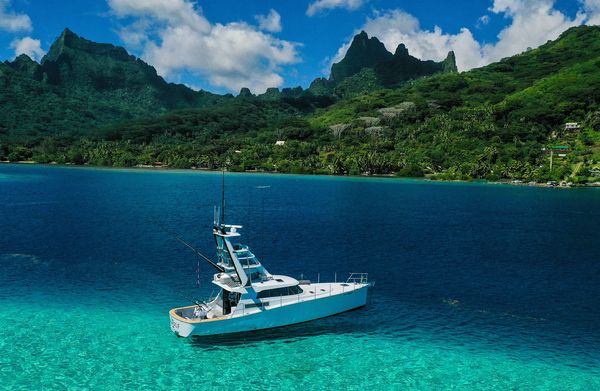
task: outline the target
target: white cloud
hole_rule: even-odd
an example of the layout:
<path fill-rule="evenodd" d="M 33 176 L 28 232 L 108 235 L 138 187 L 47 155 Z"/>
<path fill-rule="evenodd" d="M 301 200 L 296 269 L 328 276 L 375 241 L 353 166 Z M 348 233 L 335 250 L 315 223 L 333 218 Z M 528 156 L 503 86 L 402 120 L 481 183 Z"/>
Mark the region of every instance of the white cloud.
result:
<path fill-rule="evenodd" d="M 25 54 L 37 61 L 38 61 L 44 56 L 45 52 L 41 47 L 41 43 L 40 40 L 29 37 L 23 37 L 25 38 L 17 39 L 13 40 L 10 46 L 14 51 L 16 57 L 22 54 Z"/>
<path fill-rule="evenodd" d="M 120 28 L 117 32 L 122 42 L 129 47 L 135 49 L 142 49 L 148 38 L 148 31 L 152 25 L 148 20 L 142 19 L 136 21 L 129 25 Z"/>
<path fill-rule="evenodd" d="M 275 33 L 282 31 L 281 18 L 280 14 L 273 9 L 271 9 L 268 15 L 256 15 L 255 17 L 259 24 L 259 28 L 266 31 L 270 32 Z"/>
<path fill-rule="evenodd" d="M 32 31 L 33 27 L 29 15 L 17 13 L 10 9 L 10 0 L 0 0 L 0 30 L 7 31 L 13 33 L 28 32 Z M 9 47 L 14 50 L 14 56 L 16 57 L 22 54 L 25 54 L 37 61 L 41 59 L 45 53 L 41 46 L 40 40 L 27 36 L 26 37 L 16 38 L 11 42 Z"/>
<path fill-rule="evenodd" d="M 455 50 L 457 57 L 457 65 L 460 70 L 469 69 L 475 66 L 483 65 L 480 53 L 480 46 L 468 29 L 462 29 L 458 34 L 452 35 L 443 33 L 440 27 L 435 27 L 432 31 L 422 30 L 418 19 L 412 15 L 400 10 L 394 10 L 384 13 L 376 12 L 373 18 L 367 18 L 366 22 L 361 29 L 367 32 L 370 36 L 374 36 L 381 40 L 389 51 L 394 52 L 399 43 L 404 43 L 412 55 L 418 58 L 425 59 L 443 60 L 450 50 Z M 350 44 L 348 41 L 338 51 L 332 62 L 337 62 L 343 58 Z"/>
<path fill-rule="evenodd" d="M 9 9 L 10 4 L 10 0 L 0 0 L 0 30 L 3 30 L 11 32 L 28 31 L 32 31 L 32 25 L 31 20 L 28 15 L 15 13 Z"/>
<path fill-rule="evenodd" d="M 317 0 L 309 4 L 306 13 L 309 16 L 313 16 L 318 13 L 330 9 L 341 8 L 349 10 L 355 10 L 361 7 L 367 0 Z"/>
<path fill-rule="evenodd" d="M 150 18 L 176 25 L 184 25 L 193 26 L 195 30 L 206 32 L 210 31 L 210 24 L 201 14 L 200 10 L 195 7 L 193 3 L 188 0 L 171 0 L 167 1 L 161 0 L 108 0 L 109 7 L 118 17 L 131 17 Z"/>
<path fill-rule="evenodd" d="M 536 47 L 550 40 L 556 39 L 562 32 L 571 27 L 582 24 L 586 17 L 580 12 L 573 20 L 554 8 L 554 0 L 495 0 L 492 8 L 492 12 L 505 15 L 512 19 L 512 23 L 500 32 L 496 44 L 483 46 L 483 54 L 488 63 L 523 51 L 530 47 Z"/>
<path fill-rule="evenodd" d="M 589 16 L 580 12 L 572 19 L 554 8 L 554 0 L 495 0 L 489 11 L 502 15 L 510 20 L 509 24 L 499 33 L 497 42 L 492 44 L 482 44 L 475 39 L 469 29 L 464 27 L 456 34 L 444 32 L 438 25 L 432 30 L 422 29 L 418 19 L 412 15 L 398 9 L 385 12 L 375 11 L 373 17 L 368 17 L 362 28 L 370 35 L 378 37 L 392 53 L 400 43 L 404 43 L 413 56 L 423 59 L 432 59 L 438 61 L 444 59 L 450 50 L 455 50 L 458 69 L 463 71 L 484 65 L 521 52 L 530 47 L 536 47 L 549 40 L 557 38 L 559 34 L 570 27 L 582 24 Z M 333 62 L 339 61 L 344 55 L 349 45 L 348 41 L 339 50 Z M 597 4 L 600 11 L 600 0 L 585 0 Z"/>
<path fill-rule="evenodd" d="M 269 87 L 280 87 L 284 81 L 281 75 L 281 66 L 299 62 L 296 43 L 278 39 L 244 22 L 223 24 L 212 23 L 205 18 L 200 9 L 194 7 L 190 0 L 172 0 L 168 2 L 160 0 L 108 0 L 108 4 L 116 15 L 123 18 L 133 18 L 134 22 L 119 31 L 124 44 L 142 47 L 142 58 L 154 66 L 160 74 L 168 78 L 177 79 L 185 72 L 207 79 L 211 85 L 228 89 L 235 92 L 239 91 L 241 87 L 248 87 L 254 92 L 263 92 Z"/>
<path fill-rule="evenodd" d="M 586 23 L 590 25 L 596 25 L 600 24 L 600 0 L 580 0 L 583 4 L 584 11 L 585 11 L 588 17 Z"/>

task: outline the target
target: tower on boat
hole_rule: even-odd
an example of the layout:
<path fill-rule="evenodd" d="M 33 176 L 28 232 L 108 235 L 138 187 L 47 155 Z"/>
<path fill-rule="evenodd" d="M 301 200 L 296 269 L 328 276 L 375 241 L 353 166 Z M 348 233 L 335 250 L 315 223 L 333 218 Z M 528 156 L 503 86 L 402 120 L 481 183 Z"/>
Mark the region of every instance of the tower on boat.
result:
<path fill-rule="evenodd" d="M 246 245 L 234 243 L 240 236 L 241 226 L 220 223 L 216 216 L 213 231 L 218 259 L 216 263 L 206 259 L 216 270 L 212 281 L 219 289 L 217 296 L 204 303 L 169 310 L 171 330 L 181 337 L 214 335 L 243 332 L 284 326 L 322 318 L 355 309 L 366 305 L 368 289 L 372 286 L 366 273 L 352 273 L 345 282 L 320 282 L 300 281 L 288 276 L 271 274 Z"/>

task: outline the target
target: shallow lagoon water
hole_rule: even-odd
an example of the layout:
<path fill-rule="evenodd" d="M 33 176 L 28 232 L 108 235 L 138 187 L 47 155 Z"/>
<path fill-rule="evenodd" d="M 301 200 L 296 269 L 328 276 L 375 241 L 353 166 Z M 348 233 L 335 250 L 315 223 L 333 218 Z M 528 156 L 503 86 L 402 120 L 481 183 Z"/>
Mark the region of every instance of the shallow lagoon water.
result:
<path fill-rule="evenodd" d="M 212 253 L 212 206 L 219 203 L 221 174 L 183 171 L 143 171 L 0 165 L 0 384 L 7 389 L 239 389 L 244 386 L 256 389 L 455 389 L 600 390 L 600 193 L 594 189 L 563 190 L 479 184 L 433 183 L 387 179 L 340 178 L 247 174 L 226 174 L 227 221 L 243 224 L 244 239 L 274 273 L 325 279 L 365 270 L 377 281 L 368 308 L 301 325 L 216 340 L 178 339 L 169 330 L 167 310 L 186 303 L 180 292 L 198 297 L 211 294 L 211 270 L 202 263 L 197 287 L 197 258 L 162 231 L 161 226 L 182 235 L 207 253 Z"/>

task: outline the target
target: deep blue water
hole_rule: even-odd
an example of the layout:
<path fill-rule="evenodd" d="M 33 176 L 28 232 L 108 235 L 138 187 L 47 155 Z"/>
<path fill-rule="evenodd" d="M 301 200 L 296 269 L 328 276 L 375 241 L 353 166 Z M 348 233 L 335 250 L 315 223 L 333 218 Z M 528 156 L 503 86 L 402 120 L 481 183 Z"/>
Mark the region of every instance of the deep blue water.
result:
<path fill-rule="evenodd" d="M 37 389 L 92 388 L 189 388 L 192 381 L 205 388 L 314 389 L 330 388 L 421 389 L 600 389 L 600 191 L 596 189 L 551 189 L 483 184 L 442 183 L 402 180 L 246 174 L 226 174 L 226 221 L 243 225 L 243 238 L 273 273 L 324 280 L 352 272 L 367 272 L 376 282 L 370 305 L 364 309 L 294 327 L 217 341 L 177 339 L 169 330 L 168 309 L 187 303 L 180 293 L 202 296 L 211 294 L 211 268 L 200 264 L 200 288 L 197 284 L 197 258 L 160 227 L 179 234 L 210 255 L 214 253 L 211 231 L 213 206 L 220 203 L 221 174 L 217 173 L 96 169 L 0 165 L 0 383 L 9 388 Z"/>

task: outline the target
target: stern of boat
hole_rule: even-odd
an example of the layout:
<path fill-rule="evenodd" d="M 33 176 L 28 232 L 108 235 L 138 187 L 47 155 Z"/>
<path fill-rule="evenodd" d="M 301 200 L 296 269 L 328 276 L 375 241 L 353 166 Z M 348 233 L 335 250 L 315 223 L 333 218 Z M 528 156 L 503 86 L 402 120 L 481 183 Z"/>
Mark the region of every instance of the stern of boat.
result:
<path fill-rule="evenodd" d="M 195 329 L 195 325 L 189 322 L 184 319 L 184 314 L 186 310 L 191 307 L 184 307 L 182 308 L 177 308 L 170 310 L 169 314 L 170 320 L 170 327 L 173 332 L 179 337 L 187 337 L 191 335 Z"/>

